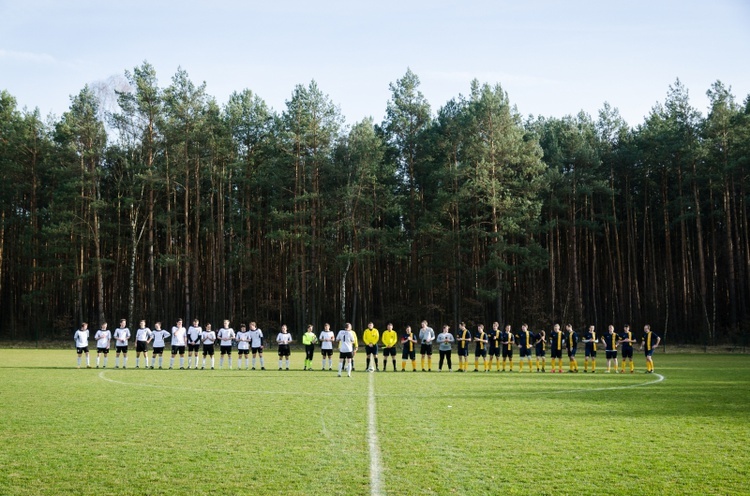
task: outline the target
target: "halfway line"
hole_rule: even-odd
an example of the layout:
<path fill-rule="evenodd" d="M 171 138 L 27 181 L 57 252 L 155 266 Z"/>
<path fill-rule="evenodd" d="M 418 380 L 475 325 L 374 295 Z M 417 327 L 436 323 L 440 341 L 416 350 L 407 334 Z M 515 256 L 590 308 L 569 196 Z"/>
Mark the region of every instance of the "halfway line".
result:
<path fill-rule="evenodd" d="M 382 492 L 381 488 L 382 484 L 381 475 L 382 475 L 379 446 L 377 433 L 376 410 L 376 405 L 374 385 L 374 374 L 369 373 L 368 400 L 368 437 L 370 457 L 370 484 L 371 490 L 370 492 L 372 496 L 380 496 Z"/>

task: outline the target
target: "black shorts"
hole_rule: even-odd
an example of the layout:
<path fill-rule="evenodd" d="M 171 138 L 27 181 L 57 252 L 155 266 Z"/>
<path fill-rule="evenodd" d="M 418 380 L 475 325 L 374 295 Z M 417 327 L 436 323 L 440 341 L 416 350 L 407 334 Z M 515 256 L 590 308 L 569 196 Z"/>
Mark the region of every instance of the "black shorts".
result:
<path fill-rule="evenodd" d="M 339 357 L 341 359 L 352 359 L 353 357 L 353 353 L 351 352 L 340 352 Z"/>
<path fill-rule="evenodd" d="M 406 359 L 415 360 L 416 358 L 416 352 L 412 350 L 412 351 L 407 350 L 409 349 L 404 348 L 402 352 L 402 360 L 408 360 Z"/>
<path fill-rule="evenodd" d="M 459 356 L 468 357 L 469 353 L 469 349 L 468 346 L 461 347 L 459 346 L 457 350 L 457 355 Z"/>
<path fill-rule="evenodd" d="M 263 351 L 263 347 L 262 346 L 260 347 L 253 347 L 251 348 L 253 356 L 259 353 L 262 355 Z"/>
<path fill-rule="evenodd" d="M 290 355 L 290 346 L 287 344 L 281 345 L 280 343 L 278 350 L 278 356 L 281 357 L 289 357 Z"/>
<path fill-rule="evenodd" d="M 321 353 L 323 357 L 332 357 L 333 353 L 333 349 L 321 349 Z"/>
<path fill-rule="evenodd" d="M 144 352 L 144 353 L 148 351 L 148 347 L 147 349 L 148 343 L 145 341 L 137 341 L 136 344 L 136 352 Z"/>
<path fill-rule="evenodd" d="M 585 349 L 585 356 L 595 358 L 596 356 L 596 350 L 591 347 L 588 344 Z"/>
<path fill-rule="evenodd" d="M 365 351 L 367 355 L 378 355 L 378 346 L 376 345 L 366 345 L 365 347 Z"/>
<path fill-rule="evenodd" d="M 312 359 L 314 355 L 315 348 L 315 344 L 308 344 L 310 345 L 305 345 L 306 359 Z"/>
<path fill-rule="evenodd" d="M 383 348 L 383 356 L 386 357 L 390 356 L 392 357 L 396 357 L 397 353 L 396 348 L 395 346 L 391 347 L 387 347 Z"/>
<path fill-rule="evenodd" d="M 531 357 L 532 353 L 532 351 L 530 347 L 521 347 L 519 350 L 519 354 L 520 358 L 522 358 Z"/>
<path fill-rule="evenodd" d="M 552 349 L 551 352 L 551 358 L 554 359 L 562 359 L 562 351 L 561 349 L 557 350 L 558 349 Z"/>
<path fill-rule="evenodd" d="M 428 344 L 424 343 L 422 344 L 421 345 L 420 354 L 423 355 L 432 355 L 432 344 Z"/>
<path fill-rule="evenodd" d="M 573 348 L 568 350 L 568 355 L 570 358 L 574 358 L 577 352 L 577 348 Z"/>
<path fill-rule="evenodd" d="M 245 355 L 249 355 L 250 351 L 249 349 L 238 349 L 237 351 L 239 356 Z"/>
<path fill-rule="evenodd" d="M 492 357 L 499 357 L 500 355 L 500 349 L 496 347 L 490 347 L 488 353 L 489 356 Z"/>
<path fill-rule="evenodd" d="M 109 351 L 109 348 L 97 348 L 97 353 L 104 354 L 104 355 L 108 355 Z"/>
<path fill-rule="evenodd" d="M 171 351 L 172 355 L 181 354 L 179 355 L 184 355 L 186 347 L 183 345 L 179 346 L 173 346 L 171 347 Z"/>
<path fill-rule="evenodd" d="M 617 359 L 617 352 L 616 350 L 612 351 L 608 350 L 606 352 L 606 359 Z"/>
<path fill-rule="evenodd" d="M 121 353 L 123 354 L 127 354 L 128 350 L 128 345 L 121 346 L 117 345 L 116 345 L 116 352 L 117 354 Z"/>
<path fill-rule="evenodd" d="M 154 355 L 163 355 L 164 347 L 154 347 L 152 353 Z"/>
<path fill-rule="evenodd" d="M 512 359 L 513 355 L 513 351 L 512 348 L 510 349 L 503 349 L 502 351 L 502 355 L 503 359 Z"/>
<path fill-rule="evenodd" d="M 200 344 L 198 343 L 194 344 L 188 344 L 188 352 L 193 352 L 198 353 L 200 350 Z"/>
<path fill-rule="evenodd" d="M 87 354 L 89 353 L 89 349 L 87 345 L 86 347 L 76 347 L 76 350 L 77 354 L 81 354 L 85 353 Z"/>
<path fill-rule="evenodd" d="M 546 355 L 546 349 L 544 348 L 536 348 L 536 357 L 540 357 L 538 358 L 545 357 Z"/>
<path fill-rule="evenodd" d="M 203 356 L 204 356 L 208 355 L 213 357 L 214 355 L 214 345 L 212 344 L 204 344 L 203 347 Z"/>
<path fill-rule="evenodd" d="M 232 346 L 230 345 L 220 345 L 221 356 L 222 355 L 227 355 L 231 356 L 232 352 Z"/>
<path fill-rule="evenodd" d="M 487 355 L 487 350 L 485 349 L 476 349 L 475 352 L 475 357 L 486 357 Z"/>
<path fill-rule="evenodd" d="M 627 358 L 632 359 L 633 357 L 633 348 L 631 347 L 623 347 L 622 350 L 622 359 Z"/>

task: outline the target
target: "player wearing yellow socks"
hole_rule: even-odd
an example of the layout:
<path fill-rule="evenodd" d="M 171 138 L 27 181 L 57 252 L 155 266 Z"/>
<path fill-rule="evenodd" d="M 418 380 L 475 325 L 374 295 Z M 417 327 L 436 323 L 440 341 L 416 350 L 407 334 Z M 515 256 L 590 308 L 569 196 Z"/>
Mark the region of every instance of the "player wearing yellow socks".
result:
<path fill-rule="evenodd" d="M 551 359 L 552 373 L 555 373 L 555 365 L 558 364 L 558 371 L 556 372 L 562 373 L 562 358 L 564 342 L 564 337 L 559 324 L 555 324 L 550 338 L 551 350 Z"/>
<path fill-rule="evenodd" d="M 406 367 L 407 360 L 410 359 L 412 364 L 413 372 L 417 372 L 416 365 L 416 349 L 415 349 L 417 341 L 410 326 L 407 326 L 401 340 L 402 348 L 402 367 L 401 371 L 404 372 Z"/>
<path fill-rule="evenodd" d="M 504 330 L 501 336 L 501 343 L 503 361 L 502 370 L 505 371 L 506 369 L 506 360 L 509 364 L 509 371 L 512 372 L 513 370 L 513 345 L 515 341 L 515 337 L 511 331 L 511 325 L 506 325 Z"/>
<path fill-rule="evenodd" d="M 630 373 L 634 373 L 633 352 L 633 343 L 635 343 L 629 325 L 625 325 L 621 334 L 620 335 L 622 358 L 620 373 L 625 373 L 626 365 L 626 361 L 629 362 Z"/>
<path fill-rule="evenodd" d="M 597 339 L 594 325 L 590 325 L 582 341 L 585 345 L 584 372 L 588 373 L 589 361 L 591 358 L 591 370 L 594 374 L 596 370 L 596 361 Z"/>
<path fill-rule="evenodd" d="M 610 373 L 612 363 L 614 363 L 614 369 L 616 373 L 618 369 L 617 350 L 619 336 L 614 331 L 614 325 L 608 325 L 608 333 L 601 338 L 602 342 L 605 346 L 605 350 L 607 361 L 607 373 Z"/>
<path fill-rule="evenodd" d="M 528 365 L 529 372 L 532 372 L 531 360 L 531 356 L 534 340 L 534 334 L 528 330 L 528 324 L 522 324 L 520 332 L 516 338 L 516 341 L 519 348 L 519 372 L 523 371 L 524 359 Z"/>
<path fill-rule="evenodd" d="M 491 371 L 492 369 L 493 359 L 495 362 L 497 371 L 500 371 L 500 344 L 502 332 L 499 327 L 499 322 L 494 322 L 492 327 L 493 327 L 491 332 L 487 333 L 488 345 L 488 363 L 487 370 Z"/>
<path fill-rule="evenodd" d="M 546 334 L 544 330 L 540 330 L 535 336 L 535 346 L 536 362 L 537 372 L 545 372 L 546 352 L 546 347 L 547 343 L 546 338 Z M 541 362 L 541 371 L 540 368 L 540 360 Z"/>
<path fill-rule="evenodd" d="M 657 348 L 661 340 L 661 337 L 651 331 L 650 325 L 644 325 L 644 336 L 642 337 L 640 350 L 645 350 L 646 364 L 646 373 L 654 373 L 653 354 L 654 350 Z"/>
<path fill-rule="evenodd" d="M 457 353 L 459 360 L 459 372 L 466 372 L 468 367 L 469 346 L 472 340 L 472 336 L 466 327 L 465 323 L 462 322 L 459 326 L 459 330 L 456 337 L 456 340 L 458 344 Z"/>
<path fill-rule="evenodd" d="M 569 373 L 578 373 L 578 366 L 576 358 L 577 349 L 577 345 L 579 341 L 578 334 L 574 330 L 572 324 L 566 324 L 566 330 L 565 337 L 566 347 L 569 359 Z"/>
<path fill-rule="evenodd" d="M 484 327 L 481 323 L 477 327 L 477 331 L 474 336 L 474 342 L 476 343 L 475 352 L 475 367 L 474 372 L 479 372 L 478 365 L 479 367 L 479 358 L 481 357 L 484 362 L 484 370 L 487 371 L 488 370 L 487 363 L 487 350 L 488 336 L 484 331 Z"/>

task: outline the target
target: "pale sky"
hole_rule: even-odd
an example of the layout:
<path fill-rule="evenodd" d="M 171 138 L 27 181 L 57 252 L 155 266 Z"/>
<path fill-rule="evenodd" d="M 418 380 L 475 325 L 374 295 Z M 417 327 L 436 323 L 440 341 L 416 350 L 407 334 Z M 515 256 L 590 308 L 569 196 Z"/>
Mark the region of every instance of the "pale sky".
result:
<path fill-rule="evenodd" d="M 692 104 L 705 115 L 707 106 L 706 91 L 716 79 L 731 87 L 739 104 L 750 94 L 750 0 L 629 0 L 514 0 L 324 0 L 214 1 L 0 0 L 0 85 L 18 100 L 19 107 L 39 108 L 42 114 L 60 115 L 84 86 L 122 74 L 147 60 L 155 67 L 161 88 L 168 86 L 178 67 L 184 68 L 195 83 L 207 82 L 207 92 L 223 106 L 232 92 L 250 89 L 281 113 L 295 86 L 314 81 L 337 104 L 349 125 L 369 116 L 381 123 L 390 94 L 389 85 L 402 77 L 409 66 L 421 79 L 421 89 L 434 113 L 450 99 L 469 92 L 471 80 L 502 85 L 522 115 L 562 116 L 585 111 L 595 118 L 605 101 L 617 108 L 631 127 L 640 124 L 655 104 L 664 101 L 669 87 L 678 77 L 689 90 Z"/>

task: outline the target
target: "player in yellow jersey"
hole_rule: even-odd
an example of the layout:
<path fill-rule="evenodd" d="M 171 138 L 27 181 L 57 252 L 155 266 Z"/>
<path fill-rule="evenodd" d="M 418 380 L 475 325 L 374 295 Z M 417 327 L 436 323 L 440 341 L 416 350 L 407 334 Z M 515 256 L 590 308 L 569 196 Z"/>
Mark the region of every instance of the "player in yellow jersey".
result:
<path fill-rule="evenodd" d="M 626 368 L 626 361 L 628 361 L 630 365 L 630 373 L 634 373 L 633 352 L 633 344 L 636 342 L 630 330 L 629 325 L 625 325 L 621 334 L 620 335 L 620 339 L 622 358 L 620 373 L 624 373 Z"/>
<path fill-rule="evenodd" d="M 531 356 L 535 338 L 533 333 L 528 330 L 528 324 L 522 324 L 520 333 L 516 336 L 516 342 L 519 348 L 519 371 L 523 370 L 524 360 L 528 365 L 529 372 L 532 372 Z"/>
<path fill-rule="evenodd" d="M 380 339 L 380 335 L 378 329 L 374 328 L 374 324 L 370 321 L 367 328 L 363 331 L 363 340 L 365 344 L 366 356 L 366 371 L 370 372 L 379 370 L 378 357 L 378 343 Z M 371 365 L 372 360 L 374 359 L 375 368 L 373 369 Z"/>
<path fill-rule="evenodd" d="M 588 330 L 581 341 L 585 344 L 584 373 L 588 373 L 589 361 L 591 358 L 591 372 L 596 373 L 596 361 L 597 343 L 597 339 L 594 325 L 590 325 Z"/>
<path fill-rule="evenodd" d="M 484 328 L 483 324 L 479 324 L 473 340 L 476 344 L 475 351 L 475 367 L 474 372 L 479 372 L 478 365 L 479 367 L 479 358 L 482 357 L 484 364 L 484 372 L 488 371 L 487 354 L 488 335 L 484 332 Z"/>
<path fill-rule="evenodd" d="M 393 328 L 393 323 L 388 323 L 386 331 L 385 330 L 382 335 L 383 353 L 384 360 L 383 371 L 387 371 L 387 361 L 389 356 L 392 358 L 393 370 L 396 371 L 396 349 L 398 338 L 396 331 Z"/>
<path fill-rule="evenodd" d="M 556 362 L 558 366 L 557 372 L 562 373 L 562 360 L 564 344 L 564 337 L 559 324 L 554 324 L 550 339 L 550 345 L 552 373 L 556 373 L 555 368 Z"/>

